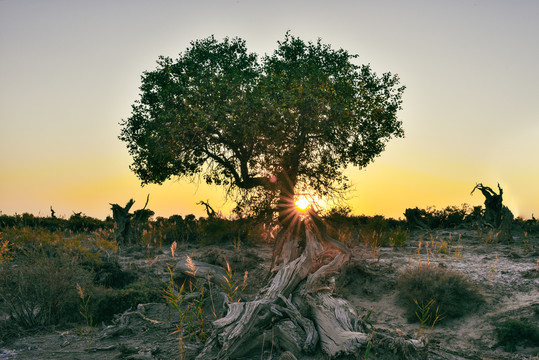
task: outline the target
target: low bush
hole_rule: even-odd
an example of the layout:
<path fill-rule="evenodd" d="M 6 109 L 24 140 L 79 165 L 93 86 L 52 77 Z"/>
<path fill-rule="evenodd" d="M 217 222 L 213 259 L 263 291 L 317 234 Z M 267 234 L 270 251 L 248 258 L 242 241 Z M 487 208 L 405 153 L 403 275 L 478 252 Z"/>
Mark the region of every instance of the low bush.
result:
<path fill-rule="evenodd" d="M 523 320 L 514 319 L 510 319 L 503 322 L 497 323 L 495 330 L 499 345 L 504 346 L 505 351 L 515 351 L 517 345 L 535 345 L 539 344 L 539 327 L 536 325 Z"/>
<path fill-rule="evenodd" d="M 92 270 L 94 271 L 93 283 L 96 285 L 100 285 L 105 287 L 116 288 L 122 288 L 124 287 L 136 279 L 135 273 L 128 271 L 124 271 L 120 266 L 118 262 L 116 261 L 107 260 L 100 263 L 95 264 Z"/>
<path fill-rule="evenodd" d="M 434 300 L 433 306 L 431 307 L 433 314 L 438 310 L 439 317 L 449 319 L 461 317 L 475 310 L 484 302 L 484 298 L 475 284 L 461 273 L 451 270 L 434 266 L 422 266 L 413 268 L 407 270 L 399 276 L 397 286 L 402 300 L 407 310 L 408 319 L 411 321 L 417 320 L 417 314 L 418 304 L 422 306 Z M 434 315 L 430 320 L 430 322 L 434 321 Z"/>
<path fill-rule="evenodd" d="M 27 249 L 24 258 L 19 261 L 3 264 L 0 270 L 0 296 L 6 311 L 17 325 L 25 329 L 56 324 L 63 324 L 78 320 L 78 305 L 79 301 L 76 289 L 76 283 L 86 283 L 90 280 L 88 274 L 64 254 L 53 249 Z"/>
<path fill-rule="evenodd" d="M 134 275 L 121 269 L 118 263 L 110 260 L 110 254 L 116 250 L 114 243 L 109 239 L 110 231 L 97 231 L 87 234 L 74 234 L 69 231 L 51 231 L 39 228 L 22 227 L 6 229 L 0 235 L 1 254 L 0 269 L 0 314 L 5 317 L 0 328 L 0 338 L 13 335 L 15 331 L 5 332 L 8 328 L 24 330 L 54 325 L 66 325 L 82 321 L 80 311 L 81 300 L 77 287 L 83 288 L 90 297 L 90 302 L 102 298 L 93 294 L 92 290 L 101 286 L 121 288 L 134 281 Z M 139 298 L 144 302 L 159 290 L 142 295 L 147 289 L 132 288 L 115 294 L 111 297 L 120 299 L 126 306 L 116 305 L 123 311 Z M 108 315 L 97 319 L 112 317 Z"/>
<path fill-rule="evenodd" d="M 107 288 L 98 286 L 87 289 L 86 292 L 90 296 L 89 305 L 89 309 L 95 323 L 108 322 L 112 320 L 115 314 L 122 313 L 131 308 L 135 309 L 138 304 L 157 302 L 164 302 L 162 286 L 160 286 L 145 282 L 135 282 L 122 289 Z"/>

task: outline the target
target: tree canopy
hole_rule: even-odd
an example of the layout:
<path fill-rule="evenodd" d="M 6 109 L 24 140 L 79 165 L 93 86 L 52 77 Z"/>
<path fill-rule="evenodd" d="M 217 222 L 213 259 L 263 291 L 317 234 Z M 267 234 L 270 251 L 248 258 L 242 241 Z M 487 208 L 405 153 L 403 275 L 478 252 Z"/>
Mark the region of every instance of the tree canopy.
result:
<path fill-rule="evenodd" d="M 379 76 L 368 66 L 353 63 L 357 57 L 342 49 L 335 50 L 320 41 L 307 43 L 288 32 L 272 54 L 261 56 L 248 52 L 245 41 L 239 38 L 228 38 L 218 41 L 213 36 L 191 42 L 190 46 L 174 60 L 168 57 L 159 57 L 156 70 L 143 72 L 139 98 L 133 106 L 131 116 L 122 122 L 121 140 L 125 141 L 133 160 L 131 168 L 143 183 L 161 183 L 172 177 L 191 177 L 200 175 L 209 183 L 225 186 L 231 190 L 261 191 L 288 197 L 299 190 L 310 189 L 322 195 L 332 194 L 348 185 L 343 171 L 349 164 L 363 168 L 383 151 L 389 138 L 403 136 L 402 124 L 397 118 L 397 112 L 401 107 L 404 86 L 399 86 L 399 77 L 388 72 Z"/>

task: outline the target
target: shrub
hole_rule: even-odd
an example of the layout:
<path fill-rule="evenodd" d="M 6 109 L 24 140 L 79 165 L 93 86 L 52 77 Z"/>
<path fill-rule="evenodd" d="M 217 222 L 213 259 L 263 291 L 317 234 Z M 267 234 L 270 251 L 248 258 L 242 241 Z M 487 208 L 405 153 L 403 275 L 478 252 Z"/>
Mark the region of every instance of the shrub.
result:
<path fill-rule="evenodd" d="M 498 323 L 495 330 L 499 345 L 504 346 L 506 351 L 515 351 L 517 345 L 530 345 L 539 344 L 539 327 L 526 321 L 514 319 L 510 319 L 503 322 Z"/>
<path fill-rule="evenodd" d="M 406 306 L 408 319 L 412 321 L 416 319 L 417 303 L 422 304 L 426 304 L 434 299 L 433 312 L 437 309 L 440 316 L 448 319 L 461 317 L 473 311 L 484 302 L 483 297 L 476 286 L 462 274 L 456 271 L 433 266 L 423 266 L 406 270 L 399 278 L 397 286 L 400 293 L 401 298 Z"/>
<path fill-rule="evenodd" d="M 50 231 L 40 228 L 23 227 L 6 229 L 0 234 L 2 238 L 0 245 L 7 244 L 2 249 L 2 261 L 0 261 L 0 304 L 4 313 L 10 316 L 0 328 L 0 338 L 9 335 L 2 330 L 7 327 L 25 329 L 54 325 L 61 325 L 82 321 L 79 312 L 80 298 L 77 292 L 77 284 L 85 288 L 90 284 L 93 276 L 95 282 L 107 285 L 119 284 L 123 287 L 129 280 L 130 275 L 122 272 L 118 265 L 105 260 L 104 253 L 115 250 L 113 243 L 106 238 L 110 232 L 104 230 L 95 231 L 91 234 L 74 234 L 68 231 Z"/>
<path fill-rule="evenodd" d="M 104 322 L 108 322 L 113 319 L 114 315 L 121 313 L 131 308 L 135 308 L 139 304 L 155 302 L 164 302 L 162 291 L 162 287 L 145 282 L 136 282 L 123 289 L 116 289 L 100 287 L 87 288 L 87 292 L 90 297 L 89 306 L 90 313 L 92 314 L 94 322 L 99 323 Z"/>
<path fill-rule="evenodd" d="M 134 280 L 135 280 L 135 275 L 131 272 L 122 270 L 118 262 L 114 261 L 107 260 L 100 263 L 96 263 L 93 267 L 94 274 L 93 283 L 96 285 L 100 285 L 105 287 L 116 288 L 123 288 Z"/>
<path fill-rule="evenodd" d="M 77 308 L 79 301 L 75 286 L 76 283 L 84 283 L 88 281 L 88 275 L 80 267 L 73 264 L 71 260 L 64 254 L 58 252 L 53 256 L 42 249 L 31 249 L 26 252 L 26 257 L 21 261 L 5 264 L 0 269 L 0 297 L 3 301 L 12 320 L 19 326 L 25 329 L 55 324 L 61 324 L 73 321 L 79 318 Z"/>

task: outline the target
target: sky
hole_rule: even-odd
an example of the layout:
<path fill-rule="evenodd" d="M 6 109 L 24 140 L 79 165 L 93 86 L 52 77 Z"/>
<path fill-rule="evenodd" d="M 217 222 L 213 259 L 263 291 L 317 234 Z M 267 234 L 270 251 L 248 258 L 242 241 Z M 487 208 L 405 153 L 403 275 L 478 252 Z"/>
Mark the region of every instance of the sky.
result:
<path fill-rule="evenodd" d="M 159 216 L 205 214 L 204 206 L 195 204 L 202 199 L 226 215 L 233 206 L 221 188 L 180 180 L 142 187 L 129 168 L 132 161 L 124 143 L 118 139 L 121 129 L 120 122 L 130 116 L 132 103 L 139 98 L 140 77 L 145 70 L 153 70 L 160 55 L 176 58 L 192 41 L 214 35 L 218 39 L 237 36 L 246 40 L 248 49 L 261 55 L 271 53 L 287 31 L 307 42 L 317 40 L 359 55 L 357 63 L 368 64 L 378 73 L 397 73 L 406 89 L 398 117 L 403 123 L 406 138 L 390 140 L 385 151 L 364 169 L 346 169 L 354 187 L 347 197 L 353 213 L 400 218 L 407 207 L 481 205 L 484 199 L 480 193 L 469 194 L 478 181 L 495 189 L 498 182 L 504 190 L 504 201 L 516 216 L 527 218 L 539 214 L 539 26 L 539 1 L 457 0 L 393 0 L 272 1 L 244 0 L 91 0 L 0 0 L 0 213 L 9 215 L 27 213 L 48 217 L 51 205 L 57 215 L 67 217 L 76 212 L 103 219 L 111 214 L 110 203 L 126 204 L 131 197 L 136 201 L 133 209 L 142 208 L 149 193 L 148 207 Z"/>

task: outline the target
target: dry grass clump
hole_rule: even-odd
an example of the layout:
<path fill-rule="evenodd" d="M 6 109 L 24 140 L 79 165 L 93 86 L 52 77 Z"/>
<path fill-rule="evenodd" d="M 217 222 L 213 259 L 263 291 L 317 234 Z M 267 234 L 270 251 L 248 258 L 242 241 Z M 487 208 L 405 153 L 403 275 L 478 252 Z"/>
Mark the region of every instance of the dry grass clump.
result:
<path fill-rule="evenodd" d="M 451 270 L 434 266 L 421 266 L 406 270 L 398 279 L 397 286 L 402 300 L 407 310 L 407 314 L 409 321 L 418 320 L 418 304 L 422 306 L 433 301 L 431 308 L 432 314 L 431 318 L 426 322 L 432 325 L 436 317 L 447 319 L 458 318 L 468 314 L 478 308 L 484 302 L 484 298 L 475 284 L 461 273 Z"/>

